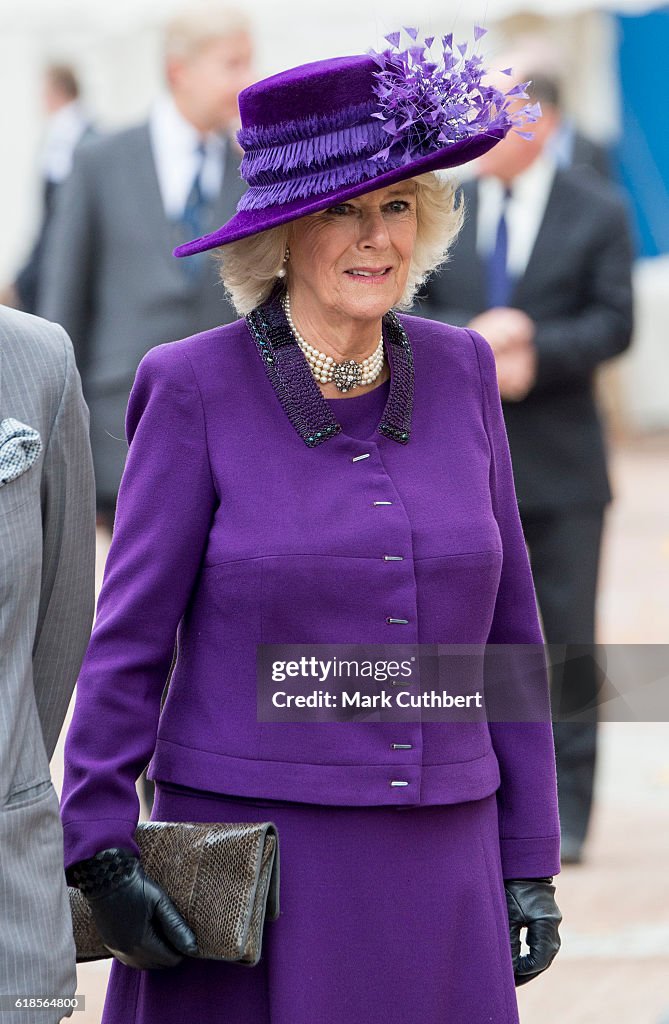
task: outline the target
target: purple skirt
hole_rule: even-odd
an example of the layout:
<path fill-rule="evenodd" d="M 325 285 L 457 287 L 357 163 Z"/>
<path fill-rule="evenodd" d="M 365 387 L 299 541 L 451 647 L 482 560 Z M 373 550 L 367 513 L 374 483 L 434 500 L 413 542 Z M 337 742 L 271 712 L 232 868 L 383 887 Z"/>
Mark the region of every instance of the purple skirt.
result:
<path fill-rule="evenodd" d="M 519 1024 L 501 870 L 495 796 L 462 804 L 413 807 L 341 807 L 245 798 L 202 792 L 157 781 L 152 819 L 168 821 L 273 821 L 278 828 L 280 849 L 280 917 L 265 923 L 262 957 L 256 966 L 187 958 L 172 969 L 140 971 L 113 961 L 101 1024 L 296 1024 L 397 1024 L 409 1021 L 425 1024 Z"/>

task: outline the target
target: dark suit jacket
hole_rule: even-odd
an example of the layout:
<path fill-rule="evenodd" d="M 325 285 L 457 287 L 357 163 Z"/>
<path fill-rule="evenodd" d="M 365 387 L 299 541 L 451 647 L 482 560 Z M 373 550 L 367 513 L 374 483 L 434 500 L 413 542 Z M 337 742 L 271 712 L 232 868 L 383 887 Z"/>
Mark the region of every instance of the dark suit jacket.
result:
<path fill-rule="evenodd" d="M 616 190 L 595 173 L 582 168 L 557 171 L 542 222 L 524 275 L 516 282 L 509 304 L 526 312 L 536 324 L 537 381 L 523 401 L 502 403 L 513 461 L 520 512 L 541 511 L 576 505 L 601 506 L 611 501 L 603 435 L 593 393 L 593 373 L 599 364 L 623 351 L 629 344 L 632 330 L 631 243 L 625 208 Z M 467 216 L 448 263 L 428 283 L 415 307 L 418 314 L 462 326 L 486 308 L 484 268 L 476 251 L 477 182 L 468 182 L 463 189 Z"/>
<path fill-rule="evenodd" d="M 596 171 L 608 180 L 612 180 L 612 172 L 610 152 L 607 147 L 591 139 L 579 132 L 575 132 L 572 156 L 572 166 L 581 168 L 586 167 Z"/>
<path fill-rule="evenodd" d="M 164 213 L 147 123 L 87 144 L 76 153 L 72 173 L 58 191 L 55 210 L 48 233 L 38 306 L 40 315 L 62 324 L 71 336 L 91 418 L 91 434 L 98 500 L 115 498 L 127 454 L 124 423 L 128 397 L 140 359 L 154 346 L 232 321 L 238 316 L 227 301 L 212 258 L 205 257 L 204 273 L 197 279 L 188 274 L 188 260 L 178 260 L 171 254 L 174 246 L 185 239 Z M 231 217 L 245 186 L 239 174 L 239 158 L 231 145 L 226 151 L 225 174 L 219 199 L 213 206 L 205 231 L 213 230 Z"/>
<path fill-rule="evenodd" d="M 44 180 L 42 190 L 42 220 L 32 249 L 26 261 L 18 273 L 14 283 L 22 309 L 26 312 L 35 313 L 37 306 L 39 290 L 39 279 L 44 253 L 45 240 L 55 205 L 55 199 L 59 184 L 49 180 Z M 88 143 L 98 137 L 98 132 L 90 124 L 83 133 L 75 148 Z"/>

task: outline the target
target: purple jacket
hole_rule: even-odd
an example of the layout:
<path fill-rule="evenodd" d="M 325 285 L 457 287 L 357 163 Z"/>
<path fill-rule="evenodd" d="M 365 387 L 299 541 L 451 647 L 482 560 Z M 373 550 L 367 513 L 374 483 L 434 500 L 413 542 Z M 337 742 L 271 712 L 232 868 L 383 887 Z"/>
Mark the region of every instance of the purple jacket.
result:
<path fill-rule="evenodd" d="M 516 500 L 492 350 L 477 333 L 409 316 L 385 317 L 384 334 L 391 371 L 390 393 L 380 426 L 368 440 L 353 439 L 341 430 L 275 304 L 256 316 L 150 350 L 138 368 L 127 411 L 128 455 L 95 626 L 80 674 L 73 720 L 66 741 L 62 814 L 66 866 L 107 846 L 122 844 L 138 851 L 133 838 L 139 811 L 135 781 L 151 758 L 149 777 L 222 793 L 338 805 L 411 805 L 474 801 L 497 791 L 504 877 L 537 877 L 559 872 L 559 830 L 551 723 L 360 722 L 279 724 L 256 721 L 256 647 L 257 643 L 542 643 L 542 634 Z M 160 704 L 177 636 L 178 656 L 162 713 Z"/>

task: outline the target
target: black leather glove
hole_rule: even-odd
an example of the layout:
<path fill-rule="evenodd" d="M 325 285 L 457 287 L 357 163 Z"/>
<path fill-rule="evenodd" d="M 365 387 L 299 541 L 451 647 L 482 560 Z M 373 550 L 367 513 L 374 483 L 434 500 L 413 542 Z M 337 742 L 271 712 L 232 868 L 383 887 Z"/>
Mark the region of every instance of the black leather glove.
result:
<path fill-rule="evenodd" d="M 156 969 L 177 965 L 185 955 L 197 955 L 197 946 L 194 934 L 162 888 L 145 873 L 138 858 L 128 848 L 110 848 L 71 866 L 66 873 L 68 883 L 80 889 L 89 902 L 97 928 L 104 943 L 113 955 L 126 965 L 139 969 Z"/>
<path fill-rule="evenodd" d="M 558 931 L 562 916 L 554 900 L 555 889 L 552 877 L 545 878 L 504 880 L 510 929 L 511 949 L 516 987 L 524 984 L 536 977 L 548 968 L 559 950 L 561 943 Z M 530 950 L 528 954 L 520 956 L 521 947 L 520 932 L 523 927 L 527 928 L 527 944 Z"/>

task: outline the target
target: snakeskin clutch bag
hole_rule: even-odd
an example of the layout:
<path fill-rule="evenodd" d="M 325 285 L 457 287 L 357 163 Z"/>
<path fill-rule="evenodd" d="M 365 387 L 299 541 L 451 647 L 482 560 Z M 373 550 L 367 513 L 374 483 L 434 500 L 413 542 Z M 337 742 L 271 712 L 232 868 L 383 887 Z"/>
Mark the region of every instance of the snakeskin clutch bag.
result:
<path fill-rule="evenodd" d="M 277 828 L 272 822 L 208 823 L 143 821 L 138 824 L 135 835 L 145 873 L 163 888 L 195 934 L 200 958 L 227 960 L 254 967 L 260 958 L 265 917 L 274 921 L 279 915 L 279 853 Z M 112 955 L 99 937 L 87 898 L 77 888 L 68 887 L 77 957 L 77 962 L 107 958 Z"/>

